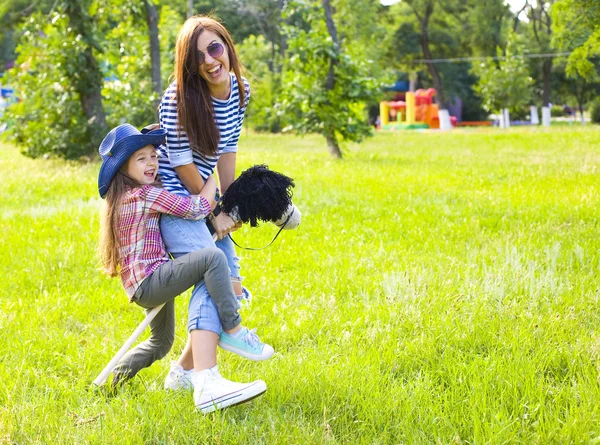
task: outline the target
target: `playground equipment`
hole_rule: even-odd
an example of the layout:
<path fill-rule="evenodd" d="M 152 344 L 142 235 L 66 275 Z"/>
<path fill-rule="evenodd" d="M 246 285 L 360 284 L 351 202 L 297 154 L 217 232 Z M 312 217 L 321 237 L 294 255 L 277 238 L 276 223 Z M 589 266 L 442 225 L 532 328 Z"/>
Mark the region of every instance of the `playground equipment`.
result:
<path fill-rule="evenodd" d="M 406 92 L 405 101 L 384 101 L 380 102 L 380 121 L 382 129 L 415 129 L 440 128 L 440 120 L 438 110 L 438 105 L 433 103 L 433 98 L 437 92 L 433 87 L 426 90 L 420 89 L 414 92 Z M 452 126 L 456 125 L 456 117 L 450 116 Z"/>

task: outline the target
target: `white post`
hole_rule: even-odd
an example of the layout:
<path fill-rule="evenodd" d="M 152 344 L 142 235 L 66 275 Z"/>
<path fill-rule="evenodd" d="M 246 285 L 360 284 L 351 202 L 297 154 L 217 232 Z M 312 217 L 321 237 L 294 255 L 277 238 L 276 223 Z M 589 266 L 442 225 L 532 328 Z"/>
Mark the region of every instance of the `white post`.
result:
<path fill-rule="evenodd" d="M 539 125 L 540 121 L 539 122 L 539 118 L 537 106 L 530 106 L 530 112 L 531 124 L 534 125 Z"/>
<path fill-rule="evenodd" d="M 508 108 L 504 108 L 503 111 L 504 119 L 504 123 L 505 127 L 503 128 L 510 128 L 510 117 L 509 110 Z"/>
<path fill-rule="evenodd" d="M 450 118 L 449 111 L 445 109 L 443 109 L 438 111 L 438 115 L 440 124 L 440 130 L 451 130 L 452 126 Z"/>
<path fill-rule="evenodd" d="M 160 311 L 164 305 L 164 304 L 152 309 L 117 353 L 110 361 L 93 382 L 94 385 L 101 386 L 105 383 L 110 373 L 136 340 Z"/>
<path fill-rule="evenodd" d="M 545 126 L 550 126 L 551 120 L 551 116 L 550 107 L 542 107 L 542 125 Z"/>

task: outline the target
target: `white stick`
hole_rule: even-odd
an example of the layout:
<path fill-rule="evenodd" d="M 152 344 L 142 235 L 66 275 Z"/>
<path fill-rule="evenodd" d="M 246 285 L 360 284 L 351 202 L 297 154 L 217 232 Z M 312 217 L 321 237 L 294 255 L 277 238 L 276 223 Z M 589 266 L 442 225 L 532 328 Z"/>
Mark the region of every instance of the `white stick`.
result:
<path fill-rule="evenodd" d="M 130 348 L 135 341 L 141 334 L 155 317 L 165 304 L 163 304 L 152 309 L 121 348 L 93 382 L 94 385 L 101 386 L 105 383 L 110 373 L 119 361 Z"/>

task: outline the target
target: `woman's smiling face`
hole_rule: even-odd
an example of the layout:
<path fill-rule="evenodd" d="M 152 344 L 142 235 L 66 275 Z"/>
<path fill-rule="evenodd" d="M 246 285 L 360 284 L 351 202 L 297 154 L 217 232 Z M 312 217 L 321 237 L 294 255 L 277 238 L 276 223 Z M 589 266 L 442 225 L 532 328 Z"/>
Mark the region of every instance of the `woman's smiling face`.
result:
<path fill-rule="evenodd" d="M 229 97 L 230 83 L 230 62 L 227 47 L 221 38 L 215 33 L 206 29 L 198 38 L 197 45 L 197 50 L 203 54 L 199 57 L 204 60 L 199 67 L 199 73 L 206 81 L 212 96 L 221 99 L 225 99 Z M 222 54 L 213 57 L 210 53 L 218 53 L 218 45 L 222 45 Z"/>

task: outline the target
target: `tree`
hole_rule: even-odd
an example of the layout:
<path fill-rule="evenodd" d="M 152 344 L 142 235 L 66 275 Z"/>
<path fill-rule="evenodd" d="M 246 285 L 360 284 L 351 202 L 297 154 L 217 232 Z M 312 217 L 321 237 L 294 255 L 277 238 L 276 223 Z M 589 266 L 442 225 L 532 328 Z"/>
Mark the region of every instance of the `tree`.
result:
<path fill-rule="evenodd" d="M 168 6 L 161 6 L 160 17 L 165 42 L 160 49 L 162 55 L 157 54 L 156 44 L 160 43 L 156 30 L 151 31 L 159 17 L 157 9 L 154 14 L 149 0 L 139 0 L 135 2 L 89 0 L 85 3 L 70 0 L 58 3 L 55 11 L 48 16 L 35 14 L 22 27 L 16 67 L 7 73 L 8 80 L 16 89 L 20 102 L 9 107 L 4 119 L 10 121 L 9 133 L 28 156 L 55 155 L 68 158 L 96 156 L 98 146 L 108 127 L 127 121 L 139 127 L 156 121 L 156 103 L 161 94 L 162 72 L 155 67 L 163 61 L 166 73 L 173 68 L 173 47 L 181 19 Z"/>
<path fill-rule="evenodd" d="M 103 77 L 93 51 L 103 52 L 94 36 L 92 20 L 87 11 L 90 5 L 91 1 L 67 0 L 63 4 L 64 11 L 68 19 L 67 33 L 69 38 L 81 43 L 75 46 L 74 58 L 69 61 L 71 65 L 68 69 L 72 76 L 73 85 L 78 95 L 84 113 L 89 125 L 90 141 L 93 145 L 99 144 L 106 133 L 107 127 L 101 92 L 103 81 Z"/>
<path fill-rule="evenodd" d="M 495 53 L 497 47 L 504 47 L 506 34 L 506 29 L 510 15 L 510 10 L 508 5 L 502 0 L 469 0 L 469 4 L 465 14 L 465 21 L 466 29 L 464 35 L 471 50 L 472 56 L 488 56 Z"/>
<path fill-rule="evenodd" d="M 476 78 L 471 72 L 471 64 L 467 62 L 438 62 L 423 63 L 417 59 L 428 59 L 423 50 L 422 27 L 412 7 L 403 1 L 389 8 L 388 38 L 385 45 L 390 50 L 386 56 L 386 65 L 408 74 L 402 77 L 412 79 L 412 88 L 428 88 L 436 85 L 431 68 L 435 68 L 442 90 L 441 102 L 452 103 L 457 96 L 462 100 L 462 118 L 469 120 L 482 120 L 486 114 L 481 105 L 481 101 L 473 90 Z M 433 10 L 430 15 L 427 28 L 429 53 L 436 59 L 467 57 L 474 55 L 490 55 L 489 42 L 503 42 L 507 25 L 508 9 L 502 0 L 470 0 L 466 2 L 462 1 L 432 2 Z M 421 8 L 425 4 L 419 1 L 412 6 Z M 491 48 L 495 52 L 496 44 Z M 435 99 L 440 99 L 438 94 Z"/>
<path fill-rule="evenodd" d="M 530 42 L 532 42 L 535 49 L 534 52 L 540 54 L 550 54 L 554 52 L 552 44 L 552 25 L 551 10 L 554 0 L 538 1 L 525 0 L 525 4 L 523 8 L 520 12 L 526 12 L 529 24 L 526 28 L 527 34 L 531 34 Z M 542 97 L 542 106 L 548 107 L 550 103 L 551 84 L 553 61 L 553 57 L 545 57 L 540 59 L 536 59 L 536 63 L 541 60 L 541 73 L 542 83 L 541 87 Z M 513 29 L 516 31 L 520 22 L 518 19 L 519 14 L 516 15 Z"/>
<path fill-rule="evenodd" d="M 252 35 L 237 46 L 238 55 L 243 62 L 246 69 L 246 75 L 250 81 L 252 92 L 251 106 L 246 111 L 246 121 L 257 131 L 279 132 L 285 124 L 277 105 L 282 86 L 282 76 L 279 68 L 273 70 L 272 67 L 281 67 L 282 59 L 276 51 L 273 58 L 272 46 L 263 35 L 256 36 Z"/>
<path fill-rule="evenodd" d="M 522 44 L 518 42 L 516 33 L 511 33 L 508 38 L 504 58 L 497 63 L 490 58 L 485 62 L 473 68 L 475 73 L 479 76 L 479 81 L 475 87 L 476 92 L 483 98 L 483 106 L 490 112 L 499 113 L 504 108 L 508 108 L 512 111 L 528 103 L 531 97 L 533 80 L 529 75 L 525 60 L 521 56 L 523 52 Z M 496 48 L 499 59 L 503 57 L 501 48 Z"/>
<path fill-rule="evenodd" d="M 432 79 L 433 85 L 437 92 L 436 98 L 440 109 L 447 109 L 445 90 L 443 88 L 441 76 L 435 63 L 430 61 L 434 58 L 432 54 L 430 40 L 430 21 L 435 9 L 437 0 L 405 0 L 405 4 L 409 5 L 417 19 L 420 30 L 420 44 L 424 58 L 428 61 L 426 64 Z"/>
<path fill-rule="evenodd" d="M 55 0 L 39 0 L 35 1 L 29 0 L 0 0 L 0 72 L 3 71 L 6 64 L 15 60 L 16 56 L 15 52 L 17 36 L 15 36 L 15 30 L 23 20 L 35 13 L 39 13 L 48 14 L 55 4 Z"/>
<path fill-rule="evenodd" d="M 291 123 L 289 130 L 294 130 L 300 134 L 311 132 L 322 134 L 326 139 L 331 154 L 341 159 L 342 154 L 339 144 L 343 140 L 360 141 L 366 136 L 371 134 L 364 108 L 364 102 L 377 95 L 376 82 L 369 74 L 370 64 L 363 60 L 355 60 L 343 49 L 338 37 L 334 14 L 328 1 L 324 1 L 322 5 L 313 1 L 289 2 L 288 14 L 302 13 L 305 23 L 310 23 L 311 28 L 306 29 L 296 26 L 287 26 L 288 38 L 287 62 L 284 68 L 283 92 L 280 103 L 283 112 L 287 114 Z"/>
<path fill-rule="evenodd" d="M 568 75 L 578 74 L 585 79 L 593 79 L 597 73 L 592 59 L 600 55 L 600 10 L 597 0 L 557 0 L 552 12 L 552 16 L 556 25 L 555 41 L 558 46 L 563 49 L 573 50 L 568 62 L 566 70 Z"/>
<path fill-rule="evenodd" d="M 34 157 L 50 153 L 69 158 L 94 155 L 107 127 L 101 92 L 103 78 L 94 54 L 100 49 L 94 34 L 94 21 L 80 2 L 69 1 L 60 4 L 49 20 L 46 16 L 36 13 L 24 25 L 16 66 L 7 75 L 9 83 L 16 87 L 20 102 L 8 108 L 5 117 L 13 123 L 10 129 L 13 139 L 24 147 L 24 153 Z"/>
<path fill-rule="evenodd" d="M 151 60 L 151 70 L 153 90 L 159 97 L 162 93 L 161 70 L 159 32 L 158 29 L 159 19 L 157 10 L 152 0 L 144 0 L 147 24 L 149 32 L 149 37 Z"/>
<path fill-rule="evenodd" d="M 557 92 L 564 103 L 571 103 L 575 100 L 580 116 L 581 122 L 585 124 L 584 115 L 585 106 L 593 100 L 600 92 L 600 76 L 596 76 L 592 78 L 587 79 L 576 73 L 567 76 L 565 69 L 566 67 L 566 61 L 558 61 L 556 76 L 556 85 Z"/>

